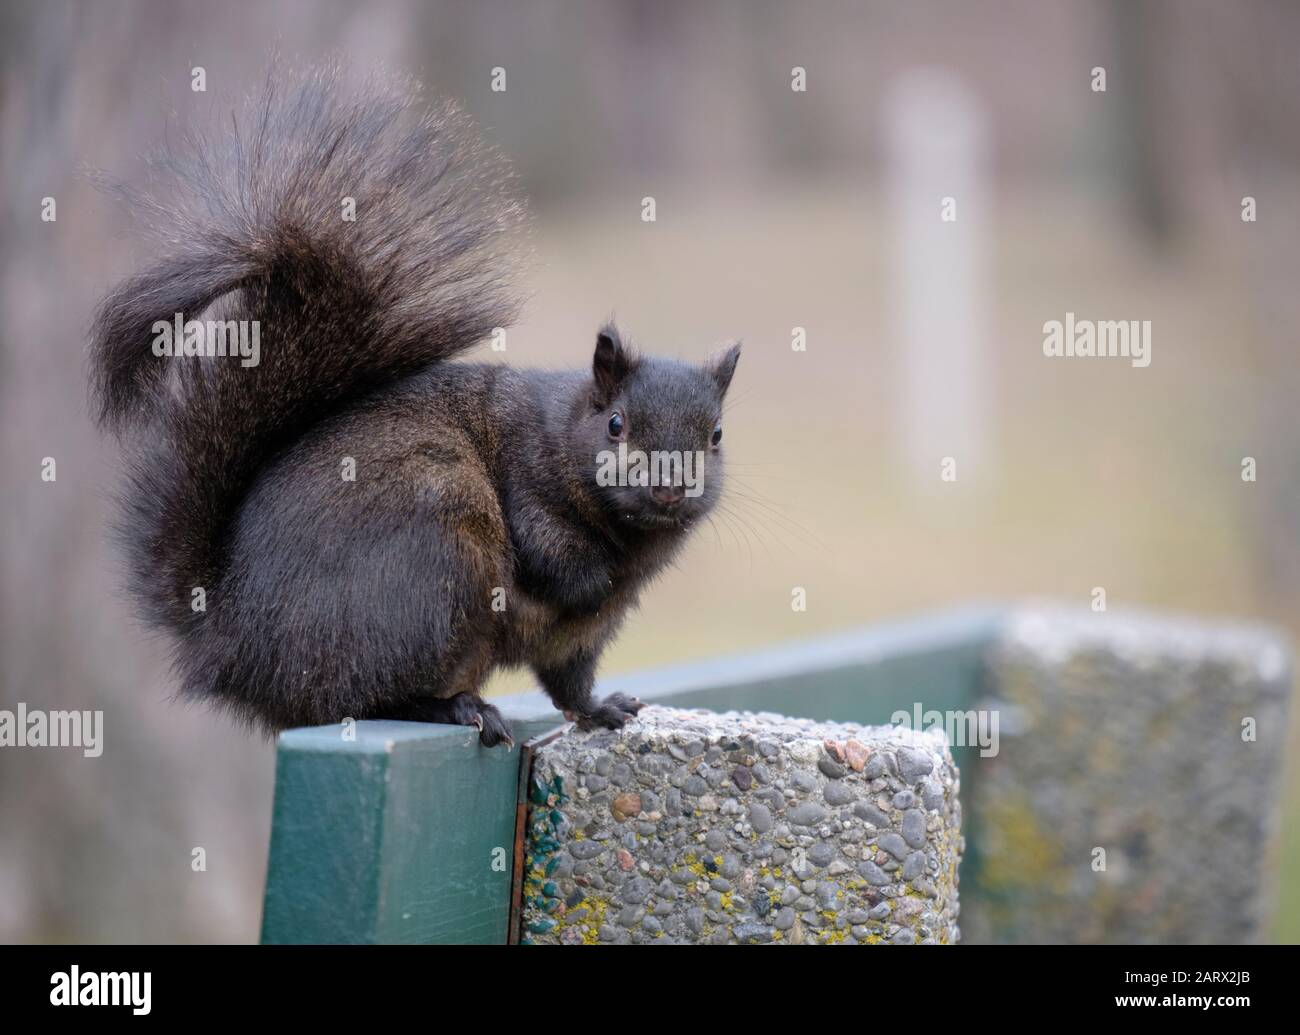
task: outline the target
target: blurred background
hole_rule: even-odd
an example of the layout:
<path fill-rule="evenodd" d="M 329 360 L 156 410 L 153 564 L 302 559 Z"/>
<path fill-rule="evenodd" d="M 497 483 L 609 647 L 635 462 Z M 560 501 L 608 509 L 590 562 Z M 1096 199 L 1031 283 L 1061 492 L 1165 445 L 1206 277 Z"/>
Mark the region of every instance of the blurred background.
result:
<path fill-rule="evenodd" d="M 343 53 L 359 69 L 388 64 L 461 101 L 517 164 L 536 216 L 530 305 L 504 357 L 514 365 L 586 365 L 596 327 L 611 312 L 644 348 L 696 359 L 732 336 L 747 343 L 729 401 L 730 501 L 606 656 L 607 674 L 726 653 L 976 600 L 1045 594 L 1086 605 L 1102 586 L 1110 604 L 1271 622 L 1300 639 L 1300 341 L 1300 5 L 1284 0 L 833 3 L 762 0 L 454 2 L 4 2 L 0 9 L 0 414 L 4 514 L 0 540 L 0 706 L 103 709 L 106 749 L 96 760 L 71 750 L 0 749 L 0 941 L 255 941 L 270 821 L 274 749 L 216 716 L 172 702 L 163 646 L 145 635 L 124 606 L 104 530 L 117 453 L 87 419 L 84 347 L 97 297 L 144 258 L 126 216 L 85 180 L 87 167 L 139 176 L 141 153 L 255 86 L 271 58 Z M 1152 362 L 1044 358 L 1043 323 L 1070 313 L 1094 320 L 1151 320 Z M 1287 773 L 1276 939 L 1300 941 L 1300 767 Z M 207 93 L 191 92 L 191 67 L 206 69 Z M 57 223 L 39 219 L 45 196 L 57 198 Z M 206 848 L 207 872 L 190 870 L 193 847 Z M 493 682 L 498 692 L 528 685 L 516 674 Z M 41 481 L 43 458 L 57 459 L 57 481 Z M 791 611 L 794 586 L 807 590 L 807 611 Z M 957 481 L 940 480 L 942 458 L 955 459 Z M 1243 457 L 1256 458 L 1257 481 L 1242 481 Z M 953 198 L 956 221 L 940 220 L 942 198 Z M 644 197 L 655 198 L 656 221 L 641 220 Z M 1241 219 L 1244 197 L 1255 198 L 1256 221 Z"/>

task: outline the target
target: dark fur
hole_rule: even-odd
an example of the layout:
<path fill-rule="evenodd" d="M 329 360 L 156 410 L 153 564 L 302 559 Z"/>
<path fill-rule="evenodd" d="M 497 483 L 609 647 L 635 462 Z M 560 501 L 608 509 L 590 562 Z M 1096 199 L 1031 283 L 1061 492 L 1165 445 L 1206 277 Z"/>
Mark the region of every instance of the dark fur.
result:
<path fill-rule="evenodd" d="M 169 250 L 107 297 L 96 318 L 93 347 L 95 386 L 103 420 L 130 442 L 121 527 L 135 594 L 148 621 L 173 632 L 182 692 L 212 701 L 270 730 L 356 718 L 403 718 L 479 725 L 485 744 L 508 739 L 507 727 L 478 691 L 495 665 L 530 665 L 558 707 L 585 725 L 620 726 L 640 704 L 617 694 L 598 702 L 591 694 L 597 660 L 646 581 L 664 567 L 721 490 L 721 454 L 709 441 L 739 352 L 734 347 L 704 367 L 636 356 L 609 326 L 599 333 L 590 376 L 446 362 L 516 316 L 509 275 L 521 250 L 522 207 L 511 196 L 509 171 L 451 106 L 415 115 L 408 86 L 375 81 L 349 95 L 327 68 L 267 88 L 218 138 L 198 139 L 162 162 L 176 197 L 136 196 L 136 207 L 159 225 Z M 615 407 L 627 417 L 629 448 L 706 451 L 705 495 L 665 507 L 645 488 L 600 488 L 595 481 L 596 452 L 612 446 L 606 426 Z M 160 359 L 151 353 L 152 324 L 179 311 L 189 318 L 259 319 L 261 365 L 244 369 L 236 359 Z M 342 197 L 356 197 L 357 221 L 340 218 Z M 356 458 L 356 482 L 342 479 L 343 458 Z M 193 588 L 206 591 L 206 611 L 191 610 Z M 505 589 L 505 612 L 491 607 L 497 587 Z"/>

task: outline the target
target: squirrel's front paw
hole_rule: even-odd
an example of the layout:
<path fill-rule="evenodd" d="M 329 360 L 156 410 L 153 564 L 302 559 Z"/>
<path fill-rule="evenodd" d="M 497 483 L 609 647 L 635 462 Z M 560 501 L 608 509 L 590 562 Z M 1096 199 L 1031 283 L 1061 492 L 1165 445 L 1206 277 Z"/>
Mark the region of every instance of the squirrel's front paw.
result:
<path fill-rule="evenodd" d="M 593 704 L 590 708 L 581 712 L 565 711 L 565 719 L 576 723 L 579 729 L 588 730 L 601 728 L 610 729 L 619 729 L 645 706 L 645 703 L 632 696 L 616 692 Z"/>

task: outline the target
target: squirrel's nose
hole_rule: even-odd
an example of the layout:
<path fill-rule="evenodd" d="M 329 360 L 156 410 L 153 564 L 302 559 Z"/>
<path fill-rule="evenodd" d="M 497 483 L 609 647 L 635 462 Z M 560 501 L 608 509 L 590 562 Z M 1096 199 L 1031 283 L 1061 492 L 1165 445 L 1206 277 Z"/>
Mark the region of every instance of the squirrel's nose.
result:
<path fill-rule="evenodd" d="M 651 487 L 651 497 L 657 503 L 663 506 L 673 506 L 681 502 L 685 494 L 684 487 L 675 485 L 659 485 Z"/>

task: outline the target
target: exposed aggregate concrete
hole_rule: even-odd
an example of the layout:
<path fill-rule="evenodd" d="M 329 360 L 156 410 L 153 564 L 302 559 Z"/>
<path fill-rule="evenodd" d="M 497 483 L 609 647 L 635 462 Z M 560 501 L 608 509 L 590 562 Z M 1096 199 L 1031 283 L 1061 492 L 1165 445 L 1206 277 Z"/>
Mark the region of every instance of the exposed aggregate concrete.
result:
<path fill-rule="evenodd" d="M 1266 629 L 1133 613 L 1095 614 L 1042 605 L 1014 613 L 988 656 L 985 707 L 1000 713 L 1001 729 L 997 756 L 972 760 L 966 806 L 980 826 L 979 867 L 970 877 L 964 921 L 970 941 L 1048 943 L 1236 943 L 1268 938 L 1292 670 L 1286 641 Z"/>
<path fill-rule="evenodd" d="M 522 936 L 524 942 L 574 944 L 619 943 L 955 944 L 958 940 L 958 867 L 963 850 L 958 774 L 942 732 L 824 723 L 775 715 L 648 707 L 622 731 L 567 732 L 538 751 L 530 781 Z"/>

